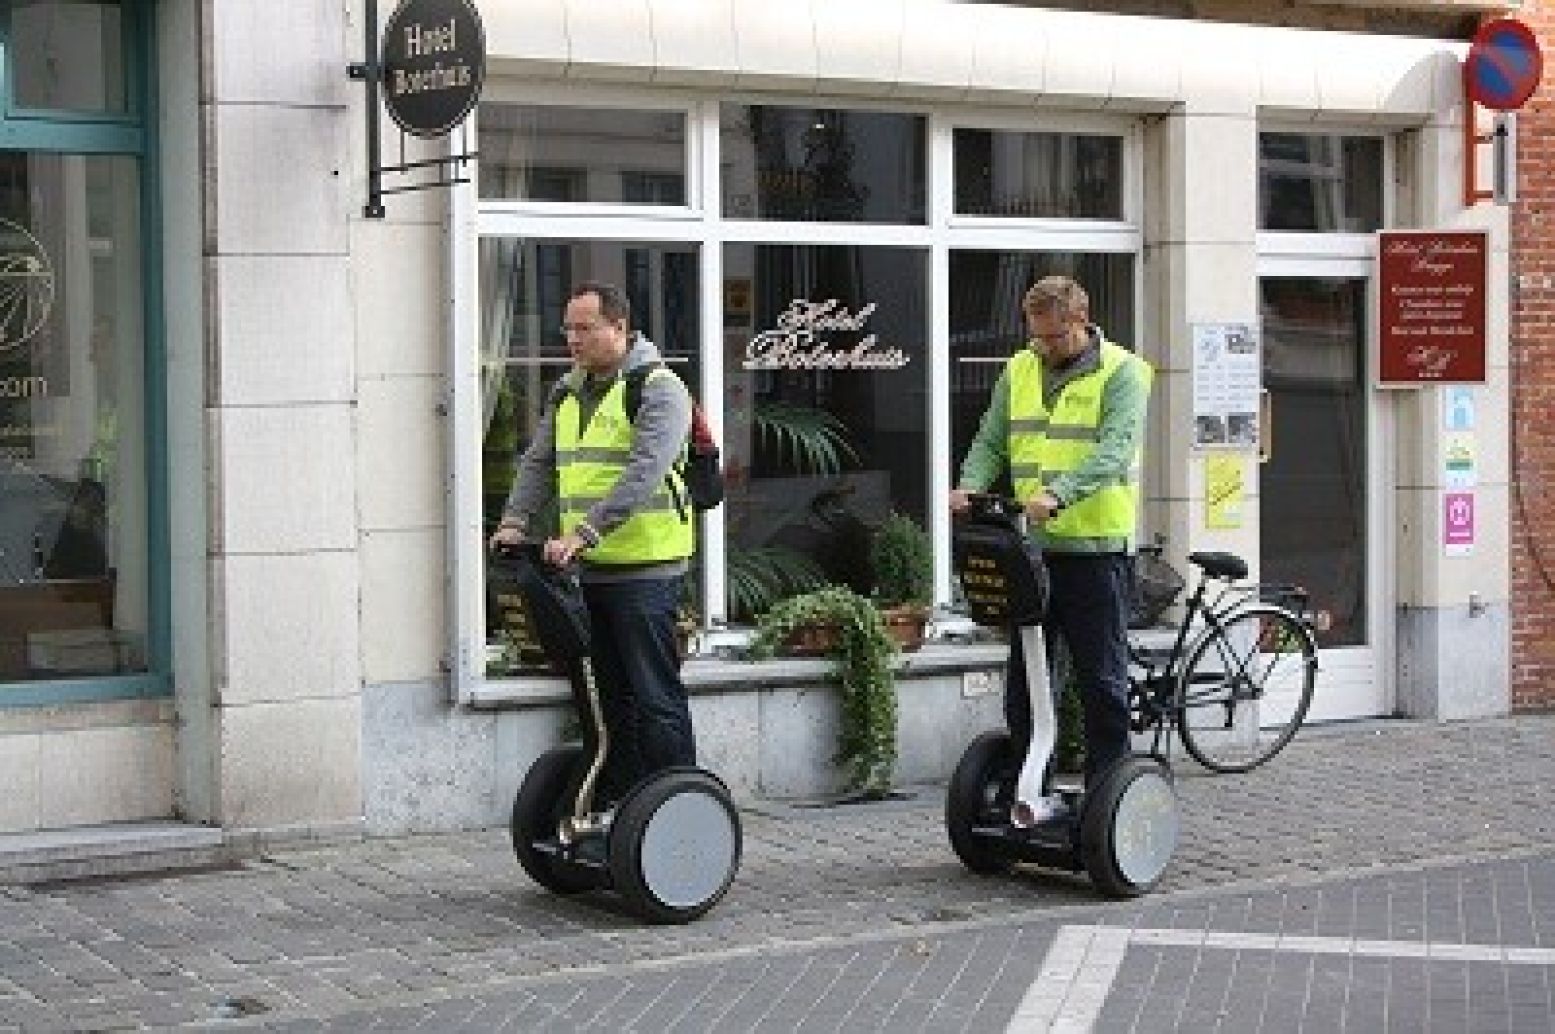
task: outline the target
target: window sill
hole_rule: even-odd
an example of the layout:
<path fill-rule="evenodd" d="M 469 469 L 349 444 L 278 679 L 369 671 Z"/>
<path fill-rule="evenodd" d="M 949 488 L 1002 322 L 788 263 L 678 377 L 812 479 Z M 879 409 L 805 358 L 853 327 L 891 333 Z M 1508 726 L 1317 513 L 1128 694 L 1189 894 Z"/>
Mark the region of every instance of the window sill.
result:
<path fill-rule="evenodd" d="M 780 686 L 824 683 L 832 663 L 826 658 L 778 657 L 760 661 L 709 657 L 688 659 L 681 674 L 690 694 L 697 695 L 734 689 L 759 690 Z M 920 651 L 900 655 L 895 666 L 900 678 L 1001 667 L 1007 660 L 1007 647 L 1001 642 L 956 643 L 938 642 L 926 644 Z M 475 688 L 468 703 L 473 709 L 493 709 L 535 707 L 570 702 L 570 690 L 561 678 L 539 676 L 485 681 Z"/>

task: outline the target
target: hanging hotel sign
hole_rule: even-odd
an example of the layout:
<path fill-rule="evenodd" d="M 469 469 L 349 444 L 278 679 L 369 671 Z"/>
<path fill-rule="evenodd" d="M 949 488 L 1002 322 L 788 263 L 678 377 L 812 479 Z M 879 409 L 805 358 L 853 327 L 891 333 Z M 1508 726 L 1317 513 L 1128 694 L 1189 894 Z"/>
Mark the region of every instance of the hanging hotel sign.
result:
<path fill-rule="evenodd" d="M 1380 387 L 1399 387 L 1432 384 L 1482 384 L 1486 382 L 1487 236 L 1484 231 L 1386 231 L 1379 233 L 1379 317 L 1377 372 Z"/>
<path fill-rule="evenodd" d="M 479 99 L 485 72 L 485 40 L 480 16 L 469 0 L 404 0 L 390 17 L 383 40 L 382 63 L 385 106 L 391 118 L 408 134 L 431 139 L 447 134 L 471 112 Z"/>
<path fill-rule="evenodd" d="M 365 61 L 347 65 L 347 76 L 364 84 L 368 199 L 362 213 L 368 218 L 384 218 L 383 196 L 451 186 L 471 182 L 463 170 L 477 155 L 464 138 L 447 154 L 414 161 L 404 161 L 404 136 L 401 140 L 400 164 L 382 165 L 380 137 L 380 93 L 389 116 L 405 134 L 428 139 L 444 136 L 462 125 L 479 100 L 485 69 L 485 37 L 480 17 L 470 0 L 403 0 L 391 16 L 380 45 L 378 30 L 377 0 L 363 0 Z M 384 186 L 384 175 L 429 174 L 432 179 L 391 187 Z"/>
<path fill-rule="evenodd" d="M 893 370 L 907 366 L 911 358 L 899 348 L 880 347 L 876 334 L 867 331 L 867 322 L 878 306 L 873 301 L 852 312 L 836 298 L 817 302 L 794 298 L 777 318 L 775 326 L 754 336 L 747 347 L 743 368 L 749 370 L 835 370 L 848 369 Z"/>

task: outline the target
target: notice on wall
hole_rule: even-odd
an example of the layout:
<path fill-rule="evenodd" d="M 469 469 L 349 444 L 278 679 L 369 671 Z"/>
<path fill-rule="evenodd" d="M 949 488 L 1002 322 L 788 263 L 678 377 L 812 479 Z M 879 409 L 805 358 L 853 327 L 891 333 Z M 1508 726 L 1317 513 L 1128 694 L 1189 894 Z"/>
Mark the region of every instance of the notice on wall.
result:
<path fill-rule="evenodd" d="M 1198 447 L 1255 448 L 1259 441 L 1259 409 L 1262 367 L 1259 328 L 1252 323 L 1205 323 L 1193 325 L 1193 379 L 1194 445 Z"/>
<path fill-rule="evenodd" d="M 1379 233 L 1379 323 L 1377 368 L 1380 387 L 1396 387 L 1456 383 L 1484 383 L 1486 379 L 1486 334 L 1488 237 L 1484 231 L 1385 231 Z"/>
<path fill-rule="evenodd" d="M 1449 556 L 1464 556 L 1472 553 L 1475 541 L 1475 493 L 1471 491 L 1445 491 L 1443 495 L 1443 539 L 1444 553 Z"/>
<path fill-rule="evenodd" d="M 1242 528 L 1245 495 L 1244 458 L 1237 453 L 1217 452 L 1205 457 L 1205 523 L 1209 530 L 1229 530 Z"/>

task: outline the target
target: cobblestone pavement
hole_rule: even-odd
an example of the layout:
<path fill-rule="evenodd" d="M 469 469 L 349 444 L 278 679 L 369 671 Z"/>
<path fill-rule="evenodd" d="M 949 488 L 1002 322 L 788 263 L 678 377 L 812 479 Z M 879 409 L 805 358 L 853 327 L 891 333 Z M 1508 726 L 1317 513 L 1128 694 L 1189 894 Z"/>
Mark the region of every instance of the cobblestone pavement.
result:
<path fill-rule="evenodd" d="M 1308 729 L 1272 764 L 1249 775 L 1210 777 L 1180 761 L 1183 839 L 1163 887 L 1140 903 L 1103 903 L 1081 879 L 1034 872 L 980 879 L 959 868 L 943 839 L 938 787 L 901 801 L 820 809 L 766 805 L 745 810 L 745 862 L 729 897 L 702 921 L 683 927 L 644 927 L 599 896 L 564 900 L 537 890 L 516 868 L 503 831 L 396 839 L 278 854 L 227 871 L 0 891 L 0 1029 L 219 1028 L 497 1030 L 988 1029 L 1211 1030 L 1551 1030 L 1555 893 L 1555 716 L 1450 724 L 1395 722 Z"/>

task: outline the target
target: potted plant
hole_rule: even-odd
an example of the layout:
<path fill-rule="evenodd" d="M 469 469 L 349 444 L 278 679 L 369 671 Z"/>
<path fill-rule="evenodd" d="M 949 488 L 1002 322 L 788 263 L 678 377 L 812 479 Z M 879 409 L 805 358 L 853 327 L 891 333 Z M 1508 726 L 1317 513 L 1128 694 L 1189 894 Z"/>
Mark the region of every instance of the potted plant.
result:
<path fill-rule="evenodd" d="M 832 678 L 841 694 L 841 727 L 837 759 L 846 771 L 849 788 L 868 796 L 883 796 L 889 792 L 896 758 L 897 708 L 894 663 L 897 645 L 887 632 L 878 609 L 868 600 L 846 588 L 834 586 L 783 599 L 761 616 L 749 651 L 752 658 L 770 657 L 782 649 L 792 652 L 792 643 L 804 640 L 812 629 L 825 628 L 831 633 L 824 652 L 833 661 Z"/>
<path fill-rule="evenodd" d="M 933 593 L 933 559 L 931 542 L 926 532 L 907 515 L 893 511 L 874 531 L 871 541 L 871 566 L 873 574 L 873 595 L 888 628 L 904 650 L 915 650 L 922 646 Z"/>

